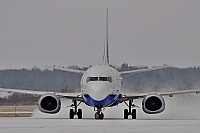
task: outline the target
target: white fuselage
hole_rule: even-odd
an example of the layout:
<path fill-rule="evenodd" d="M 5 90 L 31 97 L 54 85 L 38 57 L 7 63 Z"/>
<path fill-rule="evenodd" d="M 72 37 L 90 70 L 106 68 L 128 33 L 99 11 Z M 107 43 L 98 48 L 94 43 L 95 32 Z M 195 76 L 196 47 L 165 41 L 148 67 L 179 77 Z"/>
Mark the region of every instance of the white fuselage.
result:
<path fill-rule="evenodd" d="M 99 66 L 94 66 L 88 69 L 83 75 L 81 79 L 81 92 L 84 98 L 87 101 L 86 97 L 84 97 L 85 95 L 89 95 L 92 99 L 98 102 L 103 100 L 107 98 L 110 94 L 112 94 L 116 96 L 116 98 L 109 100 L 116 100 L 116 99 L 119 94 L 122 94 L 123 83 L 123 79 L 119 72 L 115 69 L 107 65 L 97 65 Z M 95 106 L 97 105 L 92 105 L 89 103 L 87 103 L 91 106 Z M 107 105 L 100 105 L 103 106 L 109 106 Z M 111 102 L 112 104 L 112 101 Z"/>

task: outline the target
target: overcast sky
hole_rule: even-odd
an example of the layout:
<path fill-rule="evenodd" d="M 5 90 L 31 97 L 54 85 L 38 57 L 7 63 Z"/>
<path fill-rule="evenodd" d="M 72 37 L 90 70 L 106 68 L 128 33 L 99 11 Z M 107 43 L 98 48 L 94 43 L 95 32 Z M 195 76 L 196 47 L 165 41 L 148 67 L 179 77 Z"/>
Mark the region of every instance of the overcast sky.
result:
<path fill-rule="evenodd" d="M 60 66 L 66 66 L 75 65 L 82 66 L 97 65 L 102 63 L 105 31 L 106 8 L 109 8 L 109 45 L 110 63 L 119 66 L 126 61 L 129 65 L 157 66 L 165 64 L 178 67 L 200 66 L 200 0 L 121 0 L 0 0 L 0 69 L 21 68 L 31 68 L 35 66 L 42 68 L 53 65 Z"/>

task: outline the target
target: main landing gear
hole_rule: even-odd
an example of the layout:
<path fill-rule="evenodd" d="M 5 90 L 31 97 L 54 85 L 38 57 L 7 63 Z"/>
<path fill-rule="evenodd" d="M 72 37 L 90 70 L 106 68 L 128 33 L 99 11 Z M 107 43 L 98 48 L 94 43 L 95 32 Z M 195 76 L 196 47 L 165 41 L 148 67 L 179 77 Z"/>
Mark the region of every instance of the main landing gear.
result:
<path fill-rule="evenodd" d="M 77 115 L 78 119 L 82 119 L 82 109 L 78 109 L 77 111 L 77 107 L 80 105 L 81 101 L 77 106 L 77 101 L 75 100 L 73 100 L 73 104 L 70 106 L 75 109 L 70 109 L 69 116 L 70 119 L 74 119 L 74 116 Z"/>
<path fill-rule="evenodd" d="M 97 107 L 97 112 L 95 114 L 95 119 L 102 120 L 104 117 L 104 115 L 101 108 Z"/>
<path fill-rule="evenodd" d="M 128 116 L 131 115 L 132 117 L 132 119 L 136 119 L 136 109 L 132 109 L 132 112 L 131 109 L 133 107 L 137 107 L 133 104 L 133 100 L 129 100 L 129 104 L 128 105 L 125 101 L 124 103 L 129 107 L 128 109 L 124 109 L 124 119 L 128 119 Z"/>

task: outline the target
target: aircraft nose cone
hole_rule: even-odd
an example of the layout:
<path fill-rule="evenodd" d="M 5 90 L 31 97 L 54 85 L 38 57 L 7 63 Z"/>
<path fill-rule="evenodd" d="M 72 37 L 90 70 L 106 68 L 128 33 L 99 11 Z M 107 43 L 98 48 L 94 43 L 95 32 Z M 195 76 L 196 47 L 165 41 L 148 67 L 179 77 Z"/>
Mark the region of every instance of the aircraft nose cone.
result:
<path fill-rule="evenodd" d="M 112 90 L 111 92 L 111 87 L 108 87 L 110 86 L 104 83 L 95 83 L 90 86 L 91 88 L 90 87 L 90 92 L 89 95 L 95 100 L 99 100 L 97 101 L 102 100 L 105 98 L 110 94 L 111 94 Z"/>

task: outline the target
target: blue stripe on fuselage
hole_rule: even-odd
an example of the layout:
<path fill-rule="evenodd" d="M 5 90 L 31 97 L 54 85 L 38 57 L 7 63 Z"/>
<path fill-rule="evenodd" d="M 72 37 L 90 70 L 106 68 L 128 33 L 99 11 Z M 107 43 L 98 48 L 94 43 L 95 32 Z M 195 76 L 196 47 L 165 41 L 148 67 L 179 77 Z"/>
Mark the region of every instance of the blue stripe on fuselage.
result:
<path fill-rule="evenodd" d="M 105 99 L 99 101 L 95 100 L 91 97 L 89 96 L 91 95 L 85 94 L 83 95 L 86 103 L 87 104 L 91 106 L 96 106 L 109 107 L 114 106 L 118 104 L 118 100 L 123 96 L 121 94 L 117 95 L 113 94 L 109 94 Z"/>

